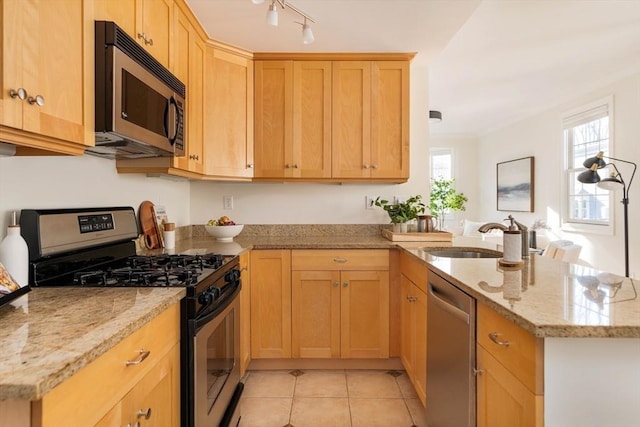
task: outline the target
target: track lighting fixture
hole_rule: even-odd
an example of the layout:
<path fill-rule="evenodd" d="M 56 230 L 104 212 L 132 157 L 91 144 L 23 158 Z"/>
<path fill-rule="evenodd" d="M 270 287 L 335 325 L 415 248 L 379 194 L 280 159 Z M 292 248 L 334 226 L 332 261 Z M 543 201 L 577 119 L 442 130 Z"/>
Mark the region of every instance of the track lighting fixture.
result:
<path fill-rule="evenodd" d="M 275 3 L 275 0 L 272 0 L 271 4 L 268 10 L 266 17 L 267 23 L 272 26 L 278 26 L 278 16 L 277 7 Z"/>
<path fill-rule="evenodd" d="M 310 26 L 307 22 L 307 20 L 305 17 L 303 25 L 302 23 L 303 44 L 310 44 L 314 42 L 314 36 L 312 30 Z"/>
<path fill-rule="evenodd" d="M 307 14 L 296 7 L 286 0 L 271 0 L 271 3 L 267 12 L 266 20 L 269 25 L 278 26 L 278 5 L 284 10 L 289 9 L 304 18 L 304 23 L 296 22 L 302 25 L 303 44 L 309 44 L 313 43 L 315 39 L 309 22 L 314 23 L 316 22 Z M 251 0 L 253 4 L 260 4 L 264 3 L 264 0 Z"/>

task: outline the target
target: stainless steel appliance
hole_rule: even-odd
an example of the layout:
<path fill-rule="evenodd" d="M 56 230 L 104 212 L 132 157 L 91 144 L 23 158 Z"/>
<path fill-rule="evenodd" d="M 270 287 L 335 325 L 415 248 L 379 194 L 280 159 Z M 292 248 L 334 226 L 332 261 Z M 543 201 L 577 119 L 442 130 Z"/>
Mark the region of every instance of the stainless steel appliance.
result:
<path fill-rule="evenodd" d="M 238 257 L 215 254 L 166 254 L 147 256 L 137 254 L 134 239 L 138 236 L 135 212 L 132 207 L 113 207 L 107 208 L 23 210 L 20 219 L 21 230 L 29 248 L 30 266 L 30 285 L 35 286 L 72 286 L 93 287 L 116 286 L 138 287 L 161 286 L 184 286 L 187 294 L 181 302 L 182 321 L 181 328 L 181 427 L 208 426 L 236 426 L 240 421 L 239 401 L 243 388 L 239 372 L 239 295 L 241 284 Z"/>
<path fill-rule="evenodd" d="M 474 371 L 476 361 L 475 340 L 475 299 L 465 293 L 431 270 L 428 272 L 427 333 L 427 386 L 426 390 L 427 406 L 426 412 L 428 425 L 432 427 L 472 427 L 476 425 L 476 382 Z"/>
<path fill-rule="evenodd" d="M 95 21 L 95 123 L 96 141 L 95 146 L 85 150 L 89 153 L 110 158 L 133 158 L 184 155 L 185 149 L 185 115 L 184 106 L 186 94 L 185 85 L 147 52 L 113 22 L 103 21 Z"/>

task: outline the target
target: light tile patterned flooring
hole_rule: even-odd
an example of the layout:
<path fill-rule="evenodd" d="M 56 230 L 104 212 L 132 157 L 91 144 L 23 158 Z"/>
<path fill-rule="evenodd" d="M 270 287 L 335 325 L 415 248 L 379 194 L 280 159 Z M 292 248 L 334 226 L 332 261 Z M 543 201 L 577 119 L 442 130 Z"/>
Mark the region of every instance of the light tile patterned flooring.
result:
<path fill-rule="evenodd" d="M 361 370 L 298 370 L 294 371 L 249 371 L 245 377 L 245 387 L 241 403 L 241 417 L 240 427 L 425 427 L 424 409 L 404 371 Z"/>

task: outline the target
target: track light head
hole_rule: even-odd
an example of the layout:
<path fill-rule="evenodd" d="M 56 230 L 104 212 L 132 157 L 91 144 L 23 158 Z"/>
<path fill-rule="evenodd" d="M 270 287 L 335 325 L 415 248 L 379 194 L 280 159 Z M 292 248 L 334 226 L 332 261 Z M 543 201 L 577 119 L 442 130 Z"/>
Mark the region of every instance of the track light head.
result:
<path fill-rule="evenodd" d="M 312 30 L 310 26 L 307 22 L 307 21 L 306 17 L 302 26 L 303 44 L 309 44 L 313 43 L 315 39 Z"/>
<path fill-rule="evenodd" d="M 272 26 L 278 26 L 278 14 L 277 7 L 275 3 L 275 0 L 273 0 L 268 10 L 266 18 L 267 19 L 267 23 Z"/>

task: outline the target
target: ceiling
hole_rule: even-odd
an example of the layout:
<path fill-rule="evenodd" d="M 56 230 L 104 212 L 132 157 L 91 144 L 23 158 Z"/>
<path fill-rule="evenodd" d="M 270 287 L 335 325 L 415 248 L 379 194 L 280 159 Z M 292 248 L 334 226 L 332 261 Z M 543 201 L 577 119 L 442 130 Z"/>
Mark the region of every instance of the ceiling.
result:
<path fill-rule="evenodd" d="M 429 107 L 443 112 L 443 121 L 430 127 L 432 134 L 478 136 L 518 121 L 600 87 L 640 71 L 640 0 L 290 0 L 293 5 L 306 13 L 316 22 L 312 24 L 315 42 L 309 45 L 302 44 L 300 17 L 289 9 L 279 12 L 279 27 L 267 26 L 265 18 L 270 0 L 255 6 L 251 0 L 186 0 L 212 38 L 256 52 L 417 52 L 413 69 L 428 68 Z"/>

